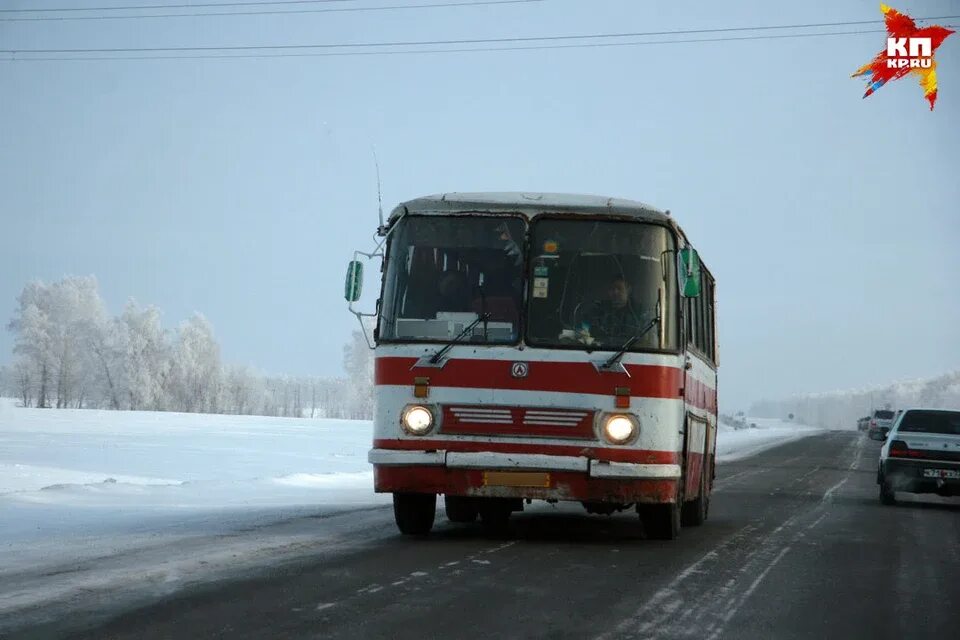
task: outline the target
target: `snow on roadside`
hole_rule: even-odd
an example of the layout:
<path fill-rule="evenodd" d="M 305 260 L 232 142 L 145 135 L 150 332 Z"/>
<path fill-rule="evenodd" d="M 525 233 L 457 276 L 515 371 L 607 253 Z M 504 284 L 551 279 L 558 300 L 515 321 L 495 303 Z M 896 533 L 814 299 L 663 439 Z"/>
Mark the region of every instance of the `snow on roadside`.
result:
<path fill-rule="evenodd" d="M 217 536 L 298 516 L 322 514 L 386 503 L 386 497 L 373 493 L 372 471 L 365 457 L 373 434 L 370 422 L 165 413 L 18 408 L 11 399 L 0 399 L 0 583 L 5 575 L 119 553 L 198 536 Z M 0 592 L 0 612 L 5 599 Z"/>
<path fill-rule="evenodd" d="M 731 462 L 745 458 L 779 445 L 823 432 L 825 429 L 775 419 L 755 418 L 747 418 L 745 423 L 757 426 L 740 429 L 735 429 L 721 422 L 718 430 L 716 452 L 718 463 Z"/>

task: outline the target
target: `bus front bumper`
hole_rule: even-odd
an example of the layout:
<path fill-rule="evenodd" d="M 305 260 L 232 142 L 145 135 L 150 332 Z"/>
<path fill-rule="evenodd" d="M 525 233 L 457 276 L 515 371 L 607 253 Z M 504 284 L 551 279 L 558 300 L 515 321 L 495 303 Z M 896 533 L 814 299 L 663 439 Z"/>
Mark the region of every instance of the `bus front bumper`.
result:
<path fill-rule="evenodd" d="M 682 468 L 676 464 L 654 464 L 595 460 L 587 457 L 515 453 L 480 452 L 428 451 L 372 449 L 367 458 L 374 466 L 375 490 L 379 492 L 417 492 L 482 497 L 497 497 L 629 503 L 667 503 L 675 501 Z"/>

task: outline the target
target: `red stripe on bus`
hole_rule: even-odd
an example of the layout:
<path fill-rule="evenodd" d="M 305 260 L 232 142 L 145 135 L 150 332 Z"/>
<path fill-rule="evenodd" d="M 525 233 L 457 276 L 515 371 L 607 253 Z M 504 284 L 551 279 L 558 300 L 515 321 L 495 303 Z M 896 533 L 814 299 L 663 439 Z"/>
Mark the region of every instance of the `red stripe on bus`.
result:
<path fill-rule="evenodd" d="M 548 455 L 583 456 L 602 461 L 643 463 L 650 464 L 679 464 L 680 457 L 677 452 L 651 450 L 642 450 L 625 448 L 617 449 L 605 447 L 505 442 L 480 442 L 452 440 L 426 439 L 421 440 L 375 439 L 373 444 L 375 448 L 401 450 L 444 450 L 450 452 L 485 452 L 508 453 L 526 453 Z"/>
<path fill-rule="evenodd" d="M 375 359 L 375 385 L 414 385 L 414 377 L 427 377 L 431 387 L 473 388 L 577 393 L 615 396 L 616 387 L 627 387 L 631 397 L 646 398 L 679 399 L 685 397 L 687 403 L 716 414 L 716 391 L 693 378 L 687 377 L 687 389 L 683 389 L 683 371 L 676 367 L 653 365 L 625 365 L 629 374 L 597 371 L 591 362 L 558 362 L 536 361 L 528 362 L 528 375 L 522 379 L 511 376 L 512 360 L 450 359 L 443 368 L 413 368 L 418 359 L 410 357 L 384 356 Z"/>
<path fill-rule="evenodd" d="M 415 377 L 429 377 L 431 387 L 489 388 L 512 390 L 541 391 L 614 395 L 616 387 L 629 386 L 631 395 L 637 397 L 679 398 L 682 376 L 680 368 L 649 365 L 627 365 L 630 376 L 620 373 L 599 373 L 590 362 L 552 362 L 538 361 L 528 362 L 528 375 L 522 379 L 511 376 L 512 360 L 498 360 L 452 359 L 442 368 L 412 368 L 418 359 L 403 357 L 378 357 L 375 364 L 375 383 L 379 385 L 412 385 Z"/>

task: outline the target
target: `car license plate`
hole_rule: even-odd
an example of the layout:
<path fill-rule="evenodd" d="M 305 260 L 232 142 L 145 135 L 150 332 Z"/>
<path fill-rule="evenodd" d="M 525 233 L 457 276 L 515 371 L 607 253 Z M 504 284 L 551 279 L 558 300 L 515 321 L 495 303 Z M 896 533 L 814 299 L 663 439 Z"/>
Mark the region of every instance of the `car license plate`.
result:
<path fill-rule="evenodd" d="M 501 471 L 488 471 L 483 473 L 483 486 L 529 487 L 550 488 L 550 474 L 545 472 L 523 472 Z"/>
<path fill-rule="evenodd" d="M 925 478 L 957 479 L 960 479 L 960 470 L 936 469 L 924 469 L 923 474 Z"/>

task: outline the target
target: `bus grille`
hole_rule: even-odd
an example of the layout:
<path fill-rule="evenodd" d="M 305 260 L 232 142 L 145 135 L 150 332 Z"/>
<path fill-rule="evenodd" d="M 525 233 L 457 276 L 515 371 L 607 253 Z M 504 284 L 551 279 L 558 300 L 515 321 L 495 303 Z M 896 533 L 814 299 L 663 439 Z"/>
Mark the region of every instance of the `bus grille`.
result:
<path fill-rule="evenodd" d="M 531 407 L 527 408 L 478 406 L 445 406 L 443 410 L 443 419 L 440 432 L 456 434 L 533 436 L 581 438 L 593 438 L 593 411 L 581 409 L 566 409 Z"/>

